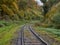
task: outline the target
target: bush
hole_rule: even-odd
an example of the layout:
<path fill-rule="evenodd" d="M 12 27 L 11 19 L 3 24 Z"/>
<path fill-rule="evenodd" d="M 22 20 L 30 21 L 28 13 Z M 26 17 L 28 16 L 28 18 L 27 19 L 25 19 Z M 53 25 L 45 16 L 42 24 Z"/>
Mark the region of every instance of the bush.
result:
<path fill-rule="evenodd" d="M 60 24 L 60 13 L 56 14 L 52 17 L 54 18 L 52 19 L 55 24 Z"/>
<path fill-rule="evenodd" d="M 55 28 L 60 28 L 60 13 L 58 13 L 53 16 L 52 17 L 52 23 L 54 24 Z"/>

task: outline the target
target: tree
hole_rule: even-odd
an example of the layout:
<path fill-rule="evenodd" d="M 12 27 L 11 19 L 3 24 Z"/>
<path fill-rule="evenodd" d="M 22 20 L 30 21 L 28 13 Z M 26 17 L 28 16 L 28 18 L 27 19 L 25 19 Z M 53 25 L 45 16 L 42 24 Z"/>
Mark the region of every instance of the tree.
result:
<path fill-rule="evenodd" d="M 59 2 L 60 2 L 60 0 L 47 0 L 49 1 L 45 0 L 41 0 L 44 4 L 43 8 L 44 12 L 44 16 L 45 16 L 47 12 L 51 9 L 52 6 Z"/>

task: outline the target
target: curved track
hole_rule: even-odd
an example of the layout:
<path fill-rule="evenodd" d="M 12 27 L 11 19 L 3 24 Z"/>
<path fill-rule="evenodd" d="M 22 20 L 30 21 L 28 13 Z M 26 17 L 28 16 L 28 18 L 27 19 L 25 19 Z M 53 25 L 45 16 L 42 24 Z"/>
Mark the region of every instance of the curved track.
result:
<path fill-rule="evenodd" d="M 18 38 L 17 36 L 14 40 L 13 38 L 12 41 L 11 45 L 47 45 L 49 44 L 40 37 L 38 35 L 32 28 L 32 26 L 26 25 L 24 25 L 21 29 L 21 30 L 17 32 L 18 34 Z"/>

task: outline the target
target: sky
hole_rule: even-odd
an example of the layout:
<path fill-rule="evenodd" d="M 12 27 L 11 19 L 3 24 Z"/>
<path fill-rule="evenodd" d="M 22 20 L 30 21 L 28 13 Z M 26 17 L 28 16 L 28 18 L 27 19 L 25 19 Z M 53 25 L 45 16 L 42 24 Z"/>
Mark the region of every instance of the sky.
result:
<path fill-rule="evenodd" d="M 35 0 L 39 6 L 43 6 L 43 3 L 39 0 Z"/>

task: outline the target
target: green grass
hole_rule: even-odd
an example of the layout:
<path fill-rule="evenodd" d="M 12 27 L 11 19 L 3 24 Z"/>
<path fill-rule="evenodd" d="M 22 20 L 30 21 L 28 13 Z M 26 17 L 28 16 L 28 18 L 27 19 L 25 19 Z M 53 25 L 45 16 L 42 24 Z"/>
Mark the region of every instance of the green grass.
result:
<path fill-rule="evenodd" d="M 45 32 L 52 37 L 57 40 L 60 41 L 60 29 L 56 29 L 50 28 L 45 28 L 37 26 L 36 28 L 35 26 L 35 28 L 38 33 L 42 33 L 43 34 L 44 33 L 45 35 Z"/>
<path fill-rule="evenodd" d="M 18 29 L 18 25 L 10 25 L 12 26 L 8 26 L 7 29 L 5 26 L 5 30 L 1 31 L 0 36 L 0 45 L 5 45 L 6 42 L 12 38 L 13 34 L 16 30 L 17 27 Z M 16 26 L 16 27 L 15 28 L 15 26 Z"/>
<path fill-rule="evenodd" d="M 59 36 L 60 36 L 60 29 L 58 29 L 48 28 L 37 27 L 39 30 L 43 30 L 53 34 Z"/>
<path fill-rule="evenodd" d="M 15 32 L 24 24 L 26 23 L 24 21 L 14 22 L 8 22 L 8 23 L 4 21 L 0 21 L 0 24 L 4 24 L 4 23 L 8 24 L 8 25 L 1 27 L 0 28 L 0 45 L 6 45 L 7 43 L 7 41 L 8 43 L 10 39 L 14 36 L 14 32 Z"/>
<path fill-rule="evenodd" d="M 0 20 L 0 24 L 5 23 L 5 21 Z"/>

